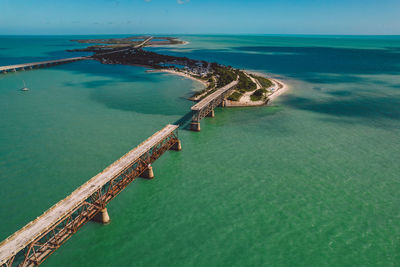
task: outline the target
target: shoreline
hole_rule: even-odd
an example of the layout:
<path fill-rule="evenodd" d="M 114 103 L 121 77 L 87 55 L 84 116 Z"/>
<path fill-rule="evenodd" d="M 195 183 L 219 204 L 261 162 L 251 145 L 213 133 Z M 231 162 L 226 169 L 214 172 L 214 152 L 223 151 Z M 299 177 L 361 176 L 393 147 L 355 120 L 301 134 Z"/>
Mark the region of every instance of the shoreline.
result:
<path fill-rule="evenodd" d="M 178 46 L 183 45 L 187 45 L 191 42 L 185 41 L 181 41 L 184 43 L 174 44 L 150 44 L 145 46 L 148 47 L 153 47 L 168 46 Z"/>
<path fill-rule="evenodd" d="M 155 69 L 151 66 L 147 65 L 135 64 L 121 64 L 123 65 L 141 67 L 146 68 L 145 72 L 150 73 L 158 73 L 162 72 L 187 78 L 198 82 L 202 84 L 206 89 L 209 85 L 208 82 L 192 76 L 188 74 L 180 72 L 174 70 L 166 69 Z M 114 64 L 112 63 L 101 63 L 104 64 Z"/>
<path fill-rule="evenodd" d="M 173 70 L 167 69 L 153 69 L 145 71 L 150 73 L 155 72 L 162 72 L 171 74 L 183 77 L 196 81 L 200 83 L 206 88 L 210 85 L 205 81 L 200 79 L 192 76 L 188 74 L 181 72 Z"/>
<path fill-rule="evenodd" d="M 251 101 L 250 96 L 253 92 L 253 91 L 246 93 L 249 95 L 244 96 L 238 101 L 233 101 L 227 100 L 226 107 L 250 107 L 265 106 L 276 100 L 279 96 L 287 92 L 289 89 L 288 85 L 280 80 L 273 78 L 267 78 L 274 84 L 269 88 L 274 87 L 278 88 L 268 95 L 266 101 L 261 100 L 259 101 Z M 197 78 L 185 73 L 179 72 L 174 70 L 164 69 L 151 69 L 146 72 L 162 72 L 171 74 L 191 79 L 200 83 L 206 88 L 210 85 L 207 82 Z M 261 76 L 265 77 L 265 74 L 248 71 L 244 71 L 247 75 L 251 73 Z M 261 86 L 256 80 L 257 88 L 258 90 Z M 194 101 L 193 97 L 188 99 Z M 243 97 L 247 97 L 244 99 L 243 101 Z"/>
<path fill-rule="evenodd" d="M 227 106 L 262 106 L 274 101 L 277 97 L 286 92 L 288 88 L 286 84 L 263 73 L 257 73 L 256 71 L 236 69 L 230 66 L 226 66 L 205 61 L 190 59 L 186 57 L 178 57 L 159 54 L 155 52 L 142 50 L 128 51 L 129 49 L 119 50 L 103 53 L 96 51 L 92 57 L 104 64 L 117 64 L 138 66 L 147 68 L 146 72 L 162 72 L 167 73 L 196 81 L 202 85 L 201 89 L 195 87 L 189 100 L 196 102 L 216 90 L 218 85 L 222 86 L 226 81 L 234 79 L 234 76 L 241 77 L 239 84 L 239 88 L 233 88 L 229 98 L 232 99 L 226 101 Z M 173 66 L 176 64 L 185 66 L 184 69 L 168 67 L 164 64 L 169 64 Z M 186 45 L 190 42 L 184 41 L 180 44 Z M 150 43 L 148 46 L 155 45 Z M 146 39 L 146 42 L 150 39 Z"/>
<path fill-rule="evenodd" d="M 267 89 L 274 88 L 276 88 L 273 92 L 268 95 L 266 100 L 252 101 L 251 102 L 250 96 L 255 90 L 250 92 L 246 92 L 240 99 L 241 100 L 237 101 L 226 100 L 226 107 L 255 107 L 266 106 L 277 99 L 279 96 L 287 92 L 289 89 L 288 85 L 280 80 L 273 78 L 268 78 L 273 84 L 272 86 Z M 244 71 L 245 75 L 252 74 L 256 74 L 254 75 L 265 77 L 266 75 L 262 73 L 260 73 L 249 71 Z M 260 88 L 260 84 L 256 81 L 257 86 L 256 90 Z M 250 77 L 254 83 L 254 79 Z"/>
<path fill-rule="evenodd" d="M 278 89 L 274 91 L 271 95 L 267 96 L 269 97 L 269 102 L 271 102 L 275 100 L 281 95 L 289 91 L 289 87 L 285 82 L 284 84 L 281 80 L 273 79 L 271 78 L 270 80 L 278 86 Z"/>
<path fill-rule="evenodd" d="M 267 78 L 274 84 L 269 88 L 277 88 L 271 93 L 267 96 L 267 101 L 259 100 L 261 101 L 251 101 L 250 96 L 254 91 L 248 92 L 238 101 L 233 101 L 227 100 L 226 107 L 250 107 L 265 106 L 276 100 L 279 96 L 287 92 L 289 89 L 288 85 L 280 80 L 273 78 Z M 196 81 L 200 83 L 206 88 L 210 85 L 207 82 L 192 76 L 188 74 L 173 70 L 167 69 L 151 69 L 146 72 L 162 72 L 187 78 Z M 247 75 L 252 73 L 265 78 L 265 74 L 248 71 L 244 71 Z M 258 90 L 261 86 L 256 80 L 257 88 Z M 188 99 L 193 101 L 193 98 Z"/>
<path fill-rule="evenodd" d="M 226 99 L 226 107 L 256 107 L 265 106 L 276 100 L 279 96 L 287 92 L 289 89 L 288 85 L 282 81 L 275 78 L 267 78 L 274 84 L 267 89 L 273 88 L 277 88 L 273 92 L 266 96 L 267 100 L 251 101 L 250 96 L 255 90 L 247 92 L 243 95 L 239 101 L 232 101 Z M 208 82 L 200 79 L 189 74 L 174 70 L 170 69 L 154 69 L 151 65 L 137 64 L 122 64 L 124 65 L 128 65 L 147 68 L 144 72 L 152 73 L 161 72 L 170 74 L 186 78 L 201 83 L 204 88 L 202 89 L 208 88 L 209 84 Z M 256 90 L 262 88 L 258 81 L 251 77 L 249 74 L 253 74 L 259 76 L 264 77 L 268 76 L 263 73 L 252 71 L 242 70 L 257 86 Z M 207 91 L 200 95 L 194 97 L 193 96 L 187 99 L 198 103 L 198 98 L 209 91 Z M 102 63 L 105 64 L 111 64 L 109 63 Z"/>

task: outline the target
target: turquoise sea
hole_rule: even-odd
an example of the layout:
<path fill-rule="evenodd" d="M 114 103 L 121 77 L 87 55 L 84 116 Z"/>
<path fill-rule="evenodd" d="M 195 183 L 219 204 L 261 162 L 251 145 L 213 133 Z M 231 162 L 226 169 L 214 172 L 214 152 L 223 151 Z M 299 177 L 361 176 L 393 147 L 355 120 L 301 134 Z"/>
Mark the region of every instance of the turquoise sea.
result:
<path fill-rule="evenodd" d="M 112 222 L 105 226 L 94 223 L 87 224 L 45 262 L 42 266 L 400 266 L 400 260 L 400 83 L 400 36 L 223 36 L 188 35 L 179 37 L 191 43 L 187 45 L 147 49 L 162 53 L 212 61 L 279 77 L 291 87 L 289 92 L 268 107 L 216 109 L 216 117 L 203 119 L 201 133 L 179 130 L 183 148 L 181 152 L 167 152 L 153 165 L 156 178 L 152 181 L 137 179 L 107 206 Z M 184 99 L 194 90 L 202 89 L 197 82 L 161 73 L 146 73 L 143 67 L 104 65 L 94 61 L 82 61 L 44 69 L 0 75 L 0 240 L 5 239 L 131 149 L 168 123 L 173 123 L 189 112 L 192 103 Z M 83 46 L 69 40 L 94 36 L 1 36 L 0 41 L 0 65 L 69 57 L 83 54 L 64 51 Z M 24 80 L 31 91 L 20 92 Z"/>

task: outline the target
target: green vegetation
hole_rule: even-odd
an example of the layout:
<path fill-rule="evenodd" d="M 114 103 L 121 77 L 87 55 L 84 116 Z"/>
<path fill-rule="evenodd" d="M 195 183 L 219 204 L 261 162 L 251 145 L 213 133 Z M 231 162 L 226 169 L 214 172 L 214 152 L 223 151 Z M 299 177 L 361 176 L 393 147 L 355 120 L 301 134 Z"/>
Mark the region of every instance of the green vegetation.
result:
<path fill-rule="evenodd" d="M 93 58 L 98 60 L 105 64 L 119 64 L 147 66 L 156 69 L 173 69 L 180 72 L 186 72 L 193 77 L 208 82 L 209 86 L 202 90 L 194 93 L 193 99 L 203 98 L 213 93 L 219 88 L 221 88 L 238 79 L 238 83 L 235 92 L 230 95 L 228 99 L 234 101 L 239 101 L 244 94 L 251 94 L 251 100 L 256 101 L 262 100 L 266 98 L 266 89 L 272 86 L 272 82 L 266 78 L 254 75 L 249 75 L 245 72 L 230 66 L 224 66 L 217 63 L 209 63 L 206 61 L 193 60 L 186 57 L 179 57 L 159 54 L 154 52 L 141 49 L 125 49 L 141 43 L 146 37 L 132 37 L 122 38 L 104 39 L 76 40 L 81 43 L 92 43 L 96 45 L 82 50 L 94 52 Z M 154 40 L 152 40 L 147 44 L 161 44 L 177 42 L 183 42 L 175 38 L 169 37 L 158 37 Z M 184 66 L 184 70 L 176 67 L 178 65 Z M 259 82 L 263 89 L 257 90 Z M 114 53 L 103 53 L 112 51 Z M 258 82 L 254 82 L 256 78 Z"/>
<path fill-rule="evenodd" d="M 217 87 L 220 88 L 230 83 L 235 80 L 236 80 L 236 76 L 235 72 L 231 69 L 226 67 L 223 67 L 219 65 L 216 63 L 212 63 L 211 65 L 217 76 L 218 76 Z"/>
<path fill-rule="evenodd" d="M 199 99 L 201 99 L 215 91 L 216 91 L 214 87 L 212 87 L 210 86 L 200 91 L 195 92 L 193 95 L 193 97 L 196 97 L 203 94 L 207 92 L 207 94 L 206 94 Z"/>
<path fill-rule="evenodd" d="M 259 101 L 263 99 L 263 97 L 262 97 L 251 95 L 250 97 L 251 101 Z"/>
<path fill-rule="evenodd" d="M 239 75 L 239 82 L 237 86 L 238 90 L 241 91 L 252 91 L 256 89 L 257 87 L 257 86 L 244 72 L 237 70 L 237 75 Z"/>
<path fill-rule="evenodd" d="M 253 101 L 257 101 L 264 100 L 265 98 L 265 93 L 268 91 L 265 89 L 259 89 L 255 91 L 250 97 L 251 100 Z"/>
<path fill-rule="evenodd" d="M 209 90 L 211 89 L 207 87 L 208 88 L 202 89 L 204 90 L 196 91 L 193 95 L 194 97 L 198 96 L 208 91 Z"/>
<path fill-rule="evenodd" d="M 250 75 L 254 78 L 257 79 L 261 86 L 265 89 L 271 87 L 273 84 L 270 80 L 264 77 L 254 75 Z"/>
<path fill-rule="evenodd" d="M 215 88 L 210 90 L 207 92 L 208 93 L 204 95 L 201 99 L 202 99 L 209 95 L 213 93 L 218 89 Z"/>
<path fill-rule="evenodd" d="M 80 43 L 93 44 L 109 44 L 113 45 L 117 44 L 126 45 L 136 45 L 141 43 L 150 36 L 130 36 L 132 37 L 120 38 L 96 39 L 90 39 L 72 40 L 70 41 L 75 41 Z M 148 43 L 150 44 L 155 45 L 164 45 L 179 44 L 183 44 L 184 42 L 174 37 L 156 37 L 155 39 L 159 40 L 160 41 L 152 40 Z"/>
<path fill-rule="evenodd" d="M 235 92 L 231 94 L 228 98 L 228 100 L 235 101 L 239 101 L 243 94 L 237 91 L 235 91 Z"/>

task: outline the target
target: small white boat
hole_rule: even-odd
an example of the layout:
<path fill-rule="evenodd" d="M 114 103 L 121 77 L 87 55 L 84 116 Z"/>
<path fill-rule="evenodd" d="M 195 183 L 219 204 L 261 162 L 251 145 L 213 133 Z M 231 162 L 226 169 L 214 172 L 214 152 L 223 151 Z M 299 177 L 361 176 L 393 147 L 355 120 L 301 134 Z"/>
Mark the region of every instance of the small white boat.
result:
<path fill-rule="evenodd" d="M 23 81 L 24 85 L 23 89 L 22 87 L 21 90 L 22 91 L 28 91 L 29 89 L 30 88 L 26 87 L 25 81 Z"/>

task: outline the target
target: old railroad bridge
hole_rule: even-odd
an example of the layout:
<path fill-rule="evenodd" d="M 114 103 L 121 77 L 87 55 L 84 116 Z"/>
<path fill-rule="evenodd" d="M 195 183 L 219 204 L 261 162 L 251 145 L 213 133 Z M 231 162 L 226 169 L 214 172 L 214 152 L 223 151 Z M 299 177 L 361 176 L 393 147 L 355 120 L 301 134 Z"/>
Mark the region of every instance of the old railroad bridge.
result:
<path fill-rule="evenodd" d="M 181 144 L 177 134 L 178 125 L 168 125 L 126 154 L 103 171 L 78 188 L 70 195 L 56 204 L 39 217 L 0 243 L 0 266 L 36 266 L 40 264 L 84 225 L 91 220 L 107 224 L 110 220 L 107 212 L 106 205 L 135 179 L 141 177 L 150 179 L 154 177 L 151 164 L 168 150 L 181 150 Z"/>
<path fill-rule="evenodd" d="M 53 206 L 43 214 L 0 243 L 0 267 L 21 266 L 38 266 L 74 234 L 85 224 L 91 220 L 107 224 L 110 220 L 108 215 L 106 205 L 135 179 L 139 177 L 152 179 L 154 176 L 151 164 L 168 150 L 181 151 L 181 143 L 178 137 L 178 125 L 168 125 L 161 130 L 157 132 L 141 144 L 126 154 L 103 171 L 78 188 L 67 197 Z M 214 109 L 218 106 L 225 106 L 225 100 L 239 82 L 236 80 L 210 94 L 191 108 L 192 114 L 191 130 L 200 132 L 200 121 L 205 117 L 214 117 Z M 0 71 L 15 70 L 37 66 L 48 66 L 87 59 L 87 57 L 77 57 L 79 58 L 16 65 L 4 67 L 0 67 Z M 151 40 L 146 38 L 145 42 Z"/>
<path fill-rule="evenodd" d="M 214 109 L 218 106 L 225 107 L 225 103 L 226 99 L 232 92 L 235 88 L 238 83 L 238 79 L 235 81 L 233 81 L 227 85 L 217 90 L 203 99 L 195 105 L 191 107 L 192 113 L 192 121 L 190 127 L 191 131 L 200 131 L 200 121 L 205 117 L 214 117 Z"/>
<path fill-rule="evenodd" d="M 103 171 L 78 188 L 67 197 L 56 204 L 36 219 L 0 243 L 0 267 L 19 266 L 38 266 L 84 225 L 91 220 L 107 224 L 110 220 L 108 215 L 106 205 L 135 179 L 139 177 L 152 179 L 154 176 L 151 164 L 168 150 L 181 151 L 181 143 L 177 136 L 178 125 L 168 125 L 126 154 Z M 192 107 L 192 117 L 191 130 L 200 131 L 200 120 L 207 116 L 214 117 L 214 108 L 218 106 L 224 106 L 225 99 L 237 84 L 237 80 L 214 92 Z"/>

